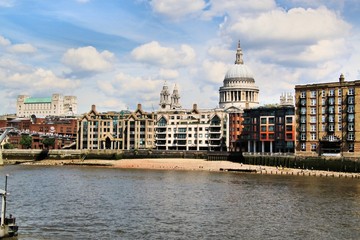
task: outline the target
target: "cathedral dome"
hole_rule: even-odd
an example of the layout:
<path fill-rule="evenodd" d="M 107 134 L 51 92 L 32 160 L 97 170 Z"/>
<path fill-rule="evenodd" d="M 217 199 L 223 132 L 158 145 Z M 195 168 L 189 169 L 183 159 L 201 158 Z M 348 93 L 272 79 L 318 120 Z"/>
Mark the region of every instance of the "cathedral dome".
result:
<path fill-rule="evenodd" d="M 227 72 L 225 76 L 224 80 L 238 78 L 246 80 L 250 79 L 254 81 L 254 76 L 250 68 L 247 66 L 243 64 L 236 64 L 232 66 L 231 67 Z"/>
<path fill-rule="evenodd" d="M 233 107 L 241 109 L 254 107 L 258 106 L 259 102 L 258 98 L 259 90 L 258 86 L 255 85 L 255 81 L 254 76 L 252 72 L 249 67 L 245 65 L 242 57 L 243 55 L 241 47 L 239 41 L 236 56 L 235 64 L 229 68 L 224 78 L 223 85 L 219 90 L 220 97 L 219 102 L 219 107 L 227 109 Z"/>

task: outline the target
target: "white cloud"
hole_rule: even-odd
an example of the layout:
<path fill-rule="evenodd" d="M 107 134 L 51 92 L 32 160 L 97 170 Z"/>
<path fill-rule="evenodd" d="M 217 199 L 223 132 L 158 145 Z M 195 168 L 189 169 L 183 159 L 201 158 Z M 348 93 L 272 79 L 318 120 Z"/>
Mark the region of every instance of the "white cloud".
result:
<path fill-rule="evenodd" d="M 162 46 L 156 41 L 152 41 L 152 42 L 142 45 L 134 49 L 131 53 L 132 57 L 136 60 L 153 65 L 156 65 L 164 67 L 175 67 L 173 66 L 179 67 L 186 66 L 193 63 L 195 60 L 196 55 L 194 49 L 188 45 L 185 44 L 181 45 L 180 49 L 176 49 Z"/>
<path fill-rule="evenodd" d="M 33 46 L 30 44 L 17 44 L 10 46 L 8 49 L 9 52 L 16 53 L 33 53 L 37 51 L 37 49 Z"/>
<path fill-rule="evenodd" d="M 162 15 L 164 15 L 170 18 L 175 19 L 176 19 L 198 13 L 207 6 L 206 2 L 203 0 L 180 0 L 182 1 L 176 0 L 152 0 L 150 3 L 154 11 Z"/>
<path fill-rule="evenodd" d="M 247 17 L 241 17 L 234 19 L 227 30 L 229 34 L 238 36 L 241 35 L 248 39 L 248 41 L 266 43 L 276 42 L 277 44 L 282 43 L 313 43 L 320 40 L 325 39 L 337 38 L 348 34 L 350 30 L 351 26 L 333 12 L 324 7 L 316 9 L 293 8 L 288 11 L 278 9 L 263 13 L 258 16 L 253 18 Z"/>
<path fill-rule="evenodd" d="M 5 46 L 7 46 L 11 44 L 10 40 L 7 39 L 0 35 L 0 45 Z"/>
<path fill-rule="evenodd" d="M 74 48 L 70 49 L 63 55 L 62 62 L 66 65 L 70 67 L 74 72 L 102 72 L 111 69 L 113 66 L 114 54 L 108 51 L 97 52 L 97 49 L 91 46 L 86 46 L 88 47 L 83 47 L 75 49 Z"/>
<path fill-rule="evenodd" d="M 205 80 L 219 85 L 219 87 L 221 86 L 226 72 L 229 68 L 229 65 L 222 63 L 224 62 L 211 61 L 205 60 L 202 65 L 204 74 Z"/>
<path fill-rule="evenodd" d="M 162 79 L 175 79 L 179 77 L 179 72 L 177 70 L 169 69 L 162 69 L 164 68 L 160 69 L 159 73 L 159 77 Z"/>
<path fill-rule="evenodd" d="M 36 91 L 40 92 L 45 91 L 45 92 L 52 91 L 64 90 L 68 91 L 71 89 L 76 89 L 80 84 L 79 80 L 74 80 L 61 78 L 56 76 L 52 71 L 43 69 L 44 68 L 38 68 L 31 72 L 25 73 L 17 73 L 11 74 L 5 79 L 0 79 L 4 87 L 11 89 L 17 89 L 19 92 L 24 91 Z"/>

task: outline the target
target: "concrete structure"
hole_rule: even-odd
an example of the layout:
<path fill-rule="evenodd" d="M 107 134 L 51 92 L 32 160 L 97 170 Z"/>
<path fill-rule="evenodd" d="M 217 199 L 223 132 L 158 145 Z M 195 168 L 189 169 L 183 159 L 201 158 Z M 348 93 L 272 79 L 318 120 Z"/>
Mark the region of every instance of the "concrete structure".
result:
<path fill-rule="evenodd" d="M 74 96 L 64 96 L 60 94 L 53 94 L 52 97 L 48 97 L 36 98 L 25 95 L 19 95 L 17 99 L 16 114 L 19 117 L 31 117 L 33 114 L 37 117 L 54 116 L 58 116 L 73 115 L 77 113 L 77 98 Z"/>
<path fill-rule="evenodd" d="M 241 109 L 245 109 L 259 106 L 259 88 L 255 84 L 254 77 L 249 67 L 244 64 L 242 50 L 240 46 L 240 40 L 237 48 L 235 64 L 228 70 L 226 74 L 223 82 L 223 86 L 219 90 L 219 107 L 222 108 L 227 109 L 231 107 L 235 107 Z"/>
<path fill-rule="evenodd" d="M 100 113 L 96 111 L 95 105 L 93 105 L 91 111 L 83 116 L 78 123 L 78 134 L 77 149 L 117 149 L 121 150 L 142 149 L 151 149 L 155 147 L 154 136 L 154 129 L 156 117 L 154 112 L 150 113 L 143 111 L 140 103 L 134 112 L 127 111 Z"/>
<path fill-rule="evenodd" d="M 332 82 L 315 84 L 295 85 L 296 111 L 297 132 L 296 151 L 296 155 L 316 155 L 359 156 L 360 150 L 360 116 L 360 105 L 355 103 L 360 103 L 360 80 L 350 81 L 345 81 L 344 75 L 341 74 L 338 82 Z"/>
<path fill-rule="evenodd" d="M 250 109 L 245 109 L 243 115 L 243 129 L 238 147 L 242 149 L 243 152 L 258 153 L 256 152 L 265 153 L 276 153 L 280 152 L 285 153 L 293 153 L 295 146 L 295 125 L 296 127 L 295 118 L 295 108 L 290 99 L 294 99 L 291 94 L 287 94 L 280 96 L 280 105 L 267 106 Z M 284 101 L 284 96 L 289 100 Z"/>
<path fill-rule="evenodd" d="M 155 140 L 156 144 L 156 149 L 171 150 L 207 150 L 212 151 L 227 150 L 226 134 L 227 114 L 223 109 L 198 109 L 196 104 L 194 104 L 192 109 L 170 109 L 166 111 L 162 110 L 157 113 L 157 124 L 155 128 L 156 134 Z"/>

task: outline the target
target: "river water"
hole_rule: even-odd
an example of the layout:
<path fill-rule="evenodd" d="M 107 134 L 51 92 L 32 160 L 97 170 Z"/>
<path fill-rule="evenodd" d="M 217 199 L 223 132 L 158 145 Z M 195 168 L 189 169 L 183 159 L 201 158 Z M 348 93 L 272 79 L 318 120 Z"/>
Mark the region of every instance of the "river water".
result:
<path fill-rule="evenodd" d="M 15 165 L 0 168 L 0 188 L 4 186 L 1 179 L 5 179 L 5 174 L 9 174 L 8 185 L 8 212 L 16 216 L 19 227 L 19 239 L 176 239 L 360 239 L 360 179 L 308 177 L 220 172 L 140 170 L 136 169 L 118 169 L 71 166 L 27 166 Z"/>

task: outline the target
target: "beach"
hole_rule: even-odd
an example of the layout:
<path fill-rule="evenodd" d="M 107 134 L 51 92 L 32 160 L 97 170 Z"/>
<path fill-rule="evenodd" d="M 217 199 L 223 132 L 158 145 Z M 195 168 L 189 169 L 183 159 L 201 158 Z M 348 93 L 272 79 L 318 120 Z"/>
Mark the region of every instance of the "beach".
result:
<path fill-rule="evenodd" d="M 287 168 L 257 165 L 250 165 L 226 161 L 209 161 L 200 159 L 169 158 L 171 159 L 133 159 L 111 160 L 85 159 L 87 160 L 47 160 L 35 161 L 20 163 L 26 165 L 75 165 L 112 168 L 133 169 L 173 170 L 200 171 L 208 171 L 225 172 L 229 171 L 240 172 L 248 172 L 252 174 L 292 175 L 303 176 L 332 177 L 336 177 L 355 178 L 360 179 L 360 173 L 352 173 L 338 172 L 304 169 Z"/>

